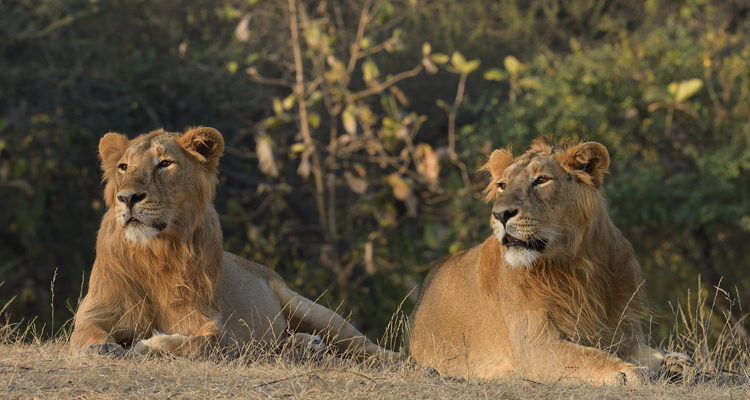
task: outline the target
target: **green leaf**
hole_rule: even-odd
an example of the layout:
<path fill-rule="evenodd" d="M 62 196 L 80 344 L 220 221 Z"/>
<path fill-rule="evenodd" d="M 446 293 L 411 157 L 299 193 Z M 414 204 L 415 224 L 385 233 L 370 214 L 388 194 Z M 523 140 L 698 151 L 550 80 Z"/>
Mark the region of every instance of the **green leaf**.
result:
<path fill-rule="evenodd" d="M 465 74 L 469 74 L 476 70 L 482 62 L 478 59 L 475 59 L 470 61 L 466 62 L 465 67 L 461 72 Z"/>
<path fill-rule="evenodd" d="M 435 53 L 431 55 L 430 54 L 430 59 L 434 62 L 438 64 L 443 64 L 447 63 L 450 59 L 451 58 L 447 55 L 442 53 Z"/>
<path fill-rule="evenodd" d="M 237 62 L 233 61 L 227 64 L 227 68 L 230 73 L 233 74 L 237 71 L 239 65 Z"/>
<path fill-rule="evenodd" d="M 538 90 L 542 88 L 542 85 L 540 80 L 536 78 L 529 77 L 527 78 L 523 78 L 518 81 L 521 86 L 525 88 L 530 89 Z"/>
<path fill-rule="evenodd" d="M 375 79 L 379 77 L 380 73 L 378 67 L 372 59 L 369 58 L 363 62 L 362 67 L 363 79 L 368 86 L 371 86 L 376 83 Z"/>
<path fill-rule="evenodd" d="M 304 143 L 294 143 L 290 148 L 290 150 L 294 153 L 301 153 L 305 151 L 307 147 Z"/>
<path fill-rule="evenodd" d="M 261 54 L 256 52 L 257 53 L 252 53 L 248 55 L 245 61 L 246 66 L 247 65 L 250 65 L 260 58 L 261 56 Z"/>
<path fill-rule="evenodd" d="M 672 82 L 668 85 L 667 90 L 670 94 L 675 95 L 678 89 L 680 84 L 677 82 Z"/>
<path fill-rule="evenodd" d="M 296 99 L 296 95 L 293 93 L 289 95 L 282 101 L 282 105 L 284 109 L 285 110 L 289 110 L 294 106 Z"/>
<path fill-rule="evenodd" d="M 280 99 L 275 97 L 273 99 L 273 108 L 274 112 L 278 115 L 282 114 L 284 110 L 284 108 Z"/>
<path fill-rule="evenodd" d="M 372 47 L 374 42 L 373 41 L 370 37 L 365 37 L 361 40 L 360 45 L 360 46 L 362 50 L 366 50 Z"/>
<path fill-rule="evenodd" d="M 703 87 L 703 83 L 701 79 L 694 78 L 686 81 L 682 81 L 679 86 L 675 94 L 675 101 L 678 103 L 682 102 L 693 96 L 696 93 Z"/>
<path fill-rule="evenodd" d="M 321 92 L 316 90 L 312 93 L 309 96 L 307 100 L 307 105 L 310 106 L 314 105 L 319 101 L 322 99 L 322 94 Z"/>
<path fill-rule="evenodd" d="M 525 68 L 525 65 L 521 63 L 518 59 L 511 55 L 504 58 L 503 64 L 506 70 L 512 76 L 516 75 Z"/>
<path fill-rule="evenodd" d="M 381 4 L 379 9 L 378 16 L 378 20 L 379 26 L 389 21 L 393 14 L 394 8 L 390 2 L 386 1 Z"/>
<path fill-rule="evenodd" d="M 507 78 L 507 74 L 503 71 L 499 69 L 495 68 L 491 69 L 489 69 L 485 71 L 483 76 L 485 80 L 496 81 L 501 81 Z"/>
<path fill-rule="evenodd" d="M 425 42 L 424 44 L 423 42 L 422 53 L 424 57 L 429 56 L 431 52 L 431 45 L 429 42 Z"/>
<path fill-rule="evenodd" d="M 453 67 L 457 70 L 461 72 L 466 68 L 466 60 L 464 56 L 459 52 L 455 51 L 452 55 L 450 60 Z"/>
<path fill-rule="evenodd" d="M 320 124 L 321 118 L 319 114 L 315 113 L 310 113 L 308 116 L 308 123 L 314 128 L 318 128 Z"/>

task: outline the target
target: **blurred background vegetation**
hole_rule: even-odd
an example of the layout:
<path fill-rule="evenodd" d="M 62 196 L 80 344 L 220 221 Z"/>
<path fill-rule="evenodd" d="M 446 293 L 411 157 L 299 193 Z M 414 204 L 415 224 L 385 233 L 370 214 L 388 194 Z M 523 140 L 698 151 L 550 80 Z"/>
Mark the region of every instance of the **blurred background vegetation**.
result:
<path fill-rule="evenodd" d="M 226 249 L 275 269 L 296 290 L 346 314 L 367 334 L 378 337 L 401 303 L 408 313 L 431 261 L 479 243 L 490 234 L 489 209 L 480 198 L 488 177 L 474 173 L 494 149 L 512 144 L 518 154 L 539 134 L 599 141 L 611 151 L 612 165 L 604 186 L 613 219 L 634 246 L 644 270 L 654 316 L 647 323 L 657 344 L 683 323 L 675 308 L 704 299 L 715 316 L 704 329 L 720 331 L 730 327 L 740 339 L 750 343 L 750 325 L 741 304 L 750 300 L 750 43 L 750 5 L 744 0 L 323 0 L 146 1 L 138 0 L 13 0 L 0 2 L 0 283 L 0 307 L 12 322 L 32 322 L 48 331 L 68 321 L 86 284 L 94 256 L 95 233 L 104 210 L 96 148 L 101 135 L 113 130 L 132 137 L 159 128 L 177 132 L 195 124 L 215 127 L 224 134 L 227 146 L 220 166 L 221 182 L 216 201 L 222 220 Z"/>

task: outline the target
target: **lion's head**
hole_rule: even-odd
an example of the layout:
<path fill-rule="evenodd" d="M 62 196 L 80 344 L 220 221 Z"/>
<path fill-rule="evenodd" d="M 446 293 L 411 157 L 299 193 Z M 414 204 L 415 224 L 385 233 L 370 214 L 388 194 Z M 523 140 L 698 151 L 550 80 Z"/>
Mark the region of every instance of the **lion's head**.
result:
<path fill-rule="evenodd" d="M 146 244 L 156 237 L 177 239 L 184 242 L 194 229 L 206 207 L 211 207 L 217 181 L 216 172 L 219 158 L 223 153 L 224 142 L 219 132 L 212 128 L 198 127 L 183 134 L 157 130 L 129 141 L 126 136 L 110 132 L 100 140 L 99 151 L 102 162 L 103 179 L 106 183 L 104 198 L 109 209 L 114 212 L 116 234 L 131 244 Z"/>
<path fill-rule="evenodd" d="M 495 236 L 506 249 L 503 260 L 511 267 L 531 267 L 539 259 L 558 261 L 578 255 L 583 240 L 600 212 L 605 212 L 601 192 L 602 181 L 609 165 L 609 156 L 605 147 L 598 143 L 590 142 L 575 145 L 569 141 L 556 142 L 551 139 L 536 139 L 529 151 L 515 158 L 510 149 L 496 150 L 482 169 L 492 173 L 492 179 L 486 190 L 486 200 L 494 203 L 491 219 L 491 224 Z"/>

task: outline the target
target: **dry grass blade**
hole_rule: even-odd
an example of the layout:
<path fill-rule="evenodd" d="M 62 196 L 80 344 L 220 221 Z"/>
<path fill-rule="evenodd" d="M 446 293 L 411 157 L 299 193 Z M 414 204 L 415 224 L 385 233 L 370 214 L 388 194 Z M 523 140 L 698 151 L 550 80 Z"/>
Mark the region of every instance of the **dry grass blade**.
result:
<path fill-rule="evenodd" d="M 151 357 L 143 359 L 120 359 L 98 356 L 75 358 L 67 350 L 69 332 L 64 326 L 53 339 L 44 340 L 32 329 L 19 329 L 19 324 L 0 326 L 0 385 L 2 398 L 267 398 L 272 397 L 316 399 L 347 398 L 427 398 L 450 399 L 502 398 L 525 399 L 552 398 L 604 398 L 701 399 L 715 398 L 746 399 L 750 393 L 750 354 L 725 318 L 712 312 L 707 298 L 699 287 L 697 299 L 689 298 L 690 307 L 686 310 L 680 305 L 674 310 L 679 324 L 674 327 L 668 350 L 685 352 L 696 359 L 701 371 L 689 384 L 674 384 L 666 377 L 645 386 L 602 387 L 574 384 L 561 380 L 546 383 L 517 377 L 509 377 L 492 381 L 453 379 L 425 370 L 412 360 L 389 364 L 370 362 L 359 364 L 349 360 L 296 352 L 289 346 L 273 352 L 261 346 L 244 348 L 235 358 L 216 354 L 208 360 L 200 361 L 177 357 Z M 386 328 L 386 334 L 380 344 L 393 349 L 401 348 L 407 324 L 400 307 Z"/>

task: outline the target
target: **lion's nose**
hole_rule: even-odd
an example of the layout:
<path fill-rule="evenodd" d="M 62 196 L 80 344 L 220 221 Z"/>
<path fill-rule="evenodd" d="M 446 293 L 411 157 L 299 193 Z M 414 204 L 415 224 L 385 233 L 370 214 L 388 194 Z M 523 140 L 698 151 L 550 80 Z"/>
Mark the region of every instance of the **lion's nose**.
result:
<path fill-rule="evenodd" d="M 514 210 L 493 211 L 493 216 L 498 220 L 505 226 L 508 220 L 512 218 L 518 214 L 518 210 L 516 209 Z"/>
<path fill-rule="evenodd" d="M 121 202 L 127 204 L 128 208 L 132 208 L 135 204 L 145 199 L 146 195 L 145 193 L 140 193 L 133 191 L 127 191 L 121 192 L 117 195 L 117 200 Z"/>

